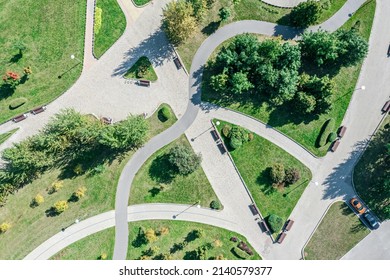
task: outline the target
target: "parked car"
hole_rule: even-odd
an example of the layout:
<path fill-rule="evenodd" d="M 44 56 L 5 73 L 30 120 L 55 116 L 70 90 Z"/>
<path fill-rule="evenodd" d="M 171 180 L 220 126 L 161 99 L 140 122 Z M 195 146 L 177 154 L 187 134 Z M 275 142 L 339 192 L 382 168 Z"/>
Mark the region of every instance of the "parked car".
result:
<path fill-rule="evenodd" d="M 366 209 L 357 198 L 352 198 L 350 201 L 350 203 L 356 211 L 360 214 L 361 214 L 365 213 Z"/>
<path fill-rule="evenodd" d="M 363 214 L 363 217 L 368 224 L 370 228 L 374 230 L 379 228 L 379 224 L 377 220 L 375 218 L 370 212 L 367 212 Z"/>

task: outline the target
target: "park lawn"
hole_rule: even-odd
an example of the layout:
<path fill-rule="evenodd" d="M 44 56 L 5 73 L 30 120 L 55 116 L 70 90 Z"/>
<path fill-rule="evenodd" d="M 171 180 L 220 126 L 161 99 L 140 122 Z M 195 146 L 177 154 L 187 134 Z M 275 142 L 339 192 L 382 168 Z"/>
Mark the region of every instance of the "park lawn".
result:
<path fill-rule="evenodd" d="M 213 75 L 212 69 L 206 67 L 203 75 L 202 92 L 202 100 L 220 105 L 244 113 L 272 126 L 301 144 L 312 153 L 317 156 L 323 156 L 327 153 L 330 143 L 320 148 L 317 147 L 317 139 L 324 123 L 330 118 L 334 118 L 336 123 L 336 127 L 340 126 L 352 95 L 355 90 L 357 81 L 361 68 L 361 64 L 351 67 L 341 67 L 340 71 L 333 76 L 333 80 L 335 84 L 334 93 L 332 100 L 333 106 L 329 113 L 320 115 L 319 117 L 303 116 L 296 113 L 289 109 L 290 104 L 286 104 L 279 107 L 271 106 L 267 101 L 267 97 L 263 97 L 255 98 L 243 96 L 240 101 L 236 100 L 228 100 L 212 90 L 209 86 L 210 77 Z M 368 41 L 372 25 L 372 21 L 375 11 L 375 1 L 370 1 L 356 12 L 350 20 L 345 23 L 342 29 L 350 29 L 358 21 L 360 21 L 359 33 Z M 334 72 L 332 68 L 323 70 L 312 67 L 305 66 L 304 69 L 307 73 L 321 75 Z M 211 56 L 212 60 L 216 55 L 216 53 Z"/>
<path fill-rule="evenodd" d="M 98 34 L 94 34 L 94 49 L 93 49 L 95 57 L 100 58 L 119 38 L 123 33 L 126 27 L 126 19 L 117 1 L 115 0 L 96 0 L 96 7 L 102 8 L 102 23 L 101 28 Z"/>
<path fill-rule="evenodd" d="M 5 133 L 1 134 L 0 135 L 0 146 L 3 143 L 15 133 L 19 128 L 15 128 L 17 129 L 14 129 Z"/>
<path fill-rule="evenodd" d="M 248 243 L 245 237 L 225 229 L 203 224 L 191 222 L 162 220 L 150 220 L 133 222 L 129 223 L 129 243 L 127 259 L 135 260 L 140 258 L 143 252 L 151 246 L 144 245 L 135 248 L 132 244 L 136 238 L 140 227 L 147 229 L 151 228 L 156 231 L 166 226 L 169 230 L 168 235 L 159 236 L 158 240 L 150 245 L 159 247 L 158 254 L 167 254 L 175 243 L 179 243 L 183 241 L 189 232 L 195 229 L 201 229 L 205 232 L 204 237 L 188 243 L 184 250 L 171 254 L 172 260 L 180 260 L 184 258 L 185 252 L 189 252 L 207 243 L 211 243 L 215 247 L 208 251 L 208 257 L 214 257 L 221 254 L 226 258 L 230 260 L 237 260 L 238 258 L 229 251 L 237 244 L 229 240 L 233 236 L 247 243 L 254 253 L 254 255 L 247 259 L 256 260 L 260 260 L 261 258 Z M 103 253 L 107 253 L 107 259 L 112 259 L 115 240 L 115 232 L 114 228 L 110 228 L 86 237 L 72 244 L 55 255 L 50 259 L 73 260 L 97 260 Z M 217 240 L 221 241 L 220 247 L 215 246 Z"/>
<path fill-rule="evenodd" d="M 191 68 L 192 60 L 196 52 L 205 39 L 219 28 L 225 25 L 236 21 L 245 20 L 256 20 L 282 24 L 283 25 L 289 25 L 289 15 L 292 9 L 272 6 L 259 0 L 242 0 L 234 6 L 230 0 L 216 0 L 211 9 L 206 13 L 204 18 L 199 23 L 197 30 L 183 43 L 177 47 L 180 56 L 184 63 L 187 70 Z M 329 9 L 323 11 L 320 17 L 319 23 L 324 21 L 331 17 L 347 0 L 330 0 L 332 4 Z M 222 7 L 230 7 L 231 11 L 231 16 L 227 21 L 222 23 L 218 15 L 218 10 Z M 325 2 L 329 0 L 319 0 Z"/>
<path fill-rule="evenodd" d="M 318 227 L 311 238 L 309 242 L 304 249 L 305 260 L 337 260 L 341 258 L 366 236 L 371 232 L 362 224 L 362 223 L 357 216 L 348 206 L 345 202 L 336 202 L 331 206 Z"/>
<path fill-rule="evenodd" d="M 151 0 L 132 0 L 135 5 L 135 6 L 140 7 L 145 5 L 149 3 Z"/>
<path fill-rule="evenodd" d="M 14 194 L 9 196 L 4 207 L 0 207 L 0 224 L 5 221 L 10 223 L 12 227 L 4 234 L 0 234 L 0 259 L 21 259 L 43 242 L 58 232 L 63 228 L 73 223 L 76 219 L 83 220 L 89 217 L 114 209 L 116 188 L 119 177 L 124 166 L 135 152 L 130 151 L 115 158 L 108 158 L 102 150 L 102 154 L 98 154 L 90 161 L 104 162 L 104 169 L 101 173 L 95 174 L 91 172 L 72 177 L 65 177 L 62 170 L 56 169 L 47 172 L 40 177 L 24 187 Z M 54 203 L 60 200 L 68 200 L 75 190 L 84 185 L 87 189 L 85 197 L 74 203 L 69 203 L 69 209 L 57 216 L 53 217 L 47 217 L 45 213 Z M 165 122 L 159 120 L 158 111 L 148 119 L 151 129 L 148 137 L 149 139 L 156 135 L 170 126 L 175 122 L 174 118 Z M 59 192 L 49 195 L 46 189 L 54 182 L 61 179 L 64 185 Z M 30 201 L 39 193 L 44 196 L 45 201 L 40 206 L 33 208 L 30 207 Z"/>
<path fill-rule="evenodd" d="M 20 0 L 0 0 L 0 25 L 7 28 L 2 28 L 0 35 L 0 77 L 7 71 L 15 71 L 22 77 L 24 67 L 30 66 L 32 70 L 30 77 L 25 83 L 18 85 L 14 93 L 0 84 L 0 123 L 28 110 L 38 106 L 46 104 L 52 101 L 68 89 L 78 78 L 82 69 L 82 64 L 70 58 L 73 53 L 77 59 L 83 61 L 86 5 L 84 0 L 74 0 L 54 1 L 44 0 L 40 1 Z M 11 100 L 24 96 L 28 101 L 23 105 L 11 111 L 8 106 Z M 17 41 L 22 41 L 26 47 L 21 57 L 13 45 Z"/>
<path fill-rule="evenodd" d="M 363 200 L 375 213 L 382 221 L 390 218 L 390 214 L 388 210 L 390 206 L 390 201 L 389 192 L 384 192 L 383 187 L 385 180 L 390 178 L 390 170 L 389 155 L 387 145 L 390 141 L 390 118 L 388 115 L 371 141 L 356 165 L 354 170 L 353 177 L 355 187 L 360 196 Z"/>
<path fill-rule="evenodd" d="M 157 74 L 156 74 L 150 61 L 146 56 L 141 56 L 137 61 L 126 73 L 124 76 L 125 78 L 138 79 L 148 80 L 154 82 L 152 81 L 157 81 Z M 141 65 L 143 65 L 147 69 L 145 73 L 142 78 L 138 78 L 137 75 L 138 70 Z"/>
<path fill-rule="evenodd" d="M 283 220 L 287 220 L 306 187 L 311 179 L 311 171 L 299 161 L 291 155 L 274 144 L 263 138 L 255 134 L 253 140 L 244 144 L 239 148 L 235 150 L 230 149 L 229 143 L 221 133 L 222 128 L 226 124 L 233 125 L 219 119 L 220 124 L 217 127 L 241 175 L 262 215 L 266 218 L 271 214 L 279 215 Z M 301 177 L 299 181 L 292 185 L 287 187 L 277 189 L 273 187 L 269 177 L 269 169 L 274 163 L 279 163 L 283 164 L 285 168 L 290 167 L 296 168 L 300 171 Z"/>
<path fill-rule="evenodd" d="M 204 172 L 201 166 L 194 172 L 186 176 L 178 175 L 174 176 L 170 175 L 169 168 L 170 168 L 167 156 L 171 148 L 179 144 L 192 148 L 186 137 L 183 134 L 181 137 L 161 149 L 155 153 L 148 159 L 137 173 L 134 179 L 130 192 L 129 205 L 148 203 L 166 203 L 193 204 L 199 201 L 201 206 L 206 207 L 210 207 L 210 203 L 214 200 L 219 201 Z"/>

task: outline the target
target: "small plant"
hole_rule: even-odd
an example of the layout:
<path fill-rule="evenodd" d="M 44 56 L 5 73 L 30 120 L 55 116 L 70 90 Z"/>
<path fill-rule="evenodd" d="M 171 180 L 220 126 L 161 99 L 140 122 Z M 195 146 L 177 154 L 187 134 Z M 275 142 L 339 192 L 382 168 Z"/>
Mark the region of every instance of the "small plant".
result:
<path fill-rule="evenodd" d="M 87 192 L 87 188 L 85 187 L 79 187 L 72 195 L 71 200 L 73 201 L 77 201 L 84 197 L 85 195 L 86 190 Z"/>
<path fill-rule="evenodd" d="M 252 141 L 254 137 L 253 133 L 249 133 L 248 136 L 248 141 Z"/>
<path fill-rule="evenodd" d="M 212 209 L 219 210 L 221 207 L 220 203 L 217 201 L 213 200 L 212 202 L 211 200 L 210 207 Z"/>
<path fill-rule="evenodd" d="M 76 175 L 79 175 L 84 172 L 82 164 L 77 164 L 74 168 L 73 170 Z"/>
<path fill-rule="evenodd" d="M 105 168 L 103 164 L 100 164 L 93 168 L 93 174 L 100 174 L 104 172 Z"/>
<path fill-rule="evenodd" d="M 215 259 L 216 260 L 226 260 L 228 259 L 224 257 L 223 254 L 220 254 L 216 256 Z"/>
<path fill-rule="evenodd" d="M 53 181 L 51 188 L 49 190 L 49 194 L 52 194 L 59 191 L 63 186 L 63 181 L 55 181 L 54 183 Z"/>
<path fill-rule="evenodd" d="M 290 185 L 295 183 L 301 178 L 299 170 L 295 168 L 287 168 L 285 171 L 285 183 L 289 184 Z"/>
<path fill-rule="evenodd" d="M 8 84 L 11 89 L 15 89 L 18 84 L 19 84 L 21 76 L 17 73 L 12 71 L 7 71 L 3 77 L 2 79 L 3 79 L 4 84 Z"/>
<path fill-rule="evenodd" d="M 69 206 L 68 207 L 68 202 L 63 200 L 61 201 L 59 201 L 54 204 L 53 208 L 54 212 L 58 215 L 62 213 L 66 210 L 67 210 Z"/>
<path fill-rule="evenodd" d="M 28 76 L 32 74 L 32 70 L 30 66 L 28 66 L 23 69 L 24 74 Z"/>
<path fill-rule="evenodd" d="M 161 227 L 158 233 L 160 234 L 158 235 L 162 235 L 161 236 L 169 234 L 169 228 L 167 227 Z"/>
<path fill-rule="evenodd" d="M 107 258 L 107 254 L 106 253 L 102 253 L 99 257 L 98 259 L 101 260 L 106 260 Z"/>
<path fill-rule="evenodd" d="M 232 127 L 229 125 L 227 124 L 226 123 L 222 129 L 222 134 L 227 138 L 231 137 L 230 136 L 230 134 Z"/>
<path fill-rule="evenodd" d="M 36 207 L 40 205 L 44 202 L 44 198 L 41 194 L 37 194 L 33 199 L 31 203 L 32 208 L 33 207 Z"/>
<path fill-rule="evenodd" d="M 157 241 L 158 238 L 154 230 L 152 229 L 147 229 L 145 232 L 145 236 L 148 243 L 152 243 L 156 241 Z"/>
<path fill-rule="evenodd" d="M 161 114 L 165 120 L 167 120 L 171 118 L 171 112 L 167 106 L 163 106 L 160 110 Z"/>
<path fill-rule="evenodd" d="M 233 237 L 230 238 L 230 241 L 235 242 L 239 241 L 238 240 L 238 238 L 233 236 Z"/>
<path fill-rule="evenodd" d="M 273 233 L 279 232 L 281 229 L 283 225 L 283 221 L 282 218 L 274 214 L 270 214 L 268 218 L 268 224 L 269 224 L 271 229 Z"/>
<path fill-rule="evenodd" d="M 214 247 L 219 248 L 223 246 L 223 244 L 221 240 L 217 239 L 215 240 L 214 241 Z"/>
<path fill-rule="evenodd" d="M 11 227 L 12 226 L 8 223 L 6 222 L 2 222 L 4 223 L 0 224 L 0 234 L 4 233 L 10 229 Z"/>

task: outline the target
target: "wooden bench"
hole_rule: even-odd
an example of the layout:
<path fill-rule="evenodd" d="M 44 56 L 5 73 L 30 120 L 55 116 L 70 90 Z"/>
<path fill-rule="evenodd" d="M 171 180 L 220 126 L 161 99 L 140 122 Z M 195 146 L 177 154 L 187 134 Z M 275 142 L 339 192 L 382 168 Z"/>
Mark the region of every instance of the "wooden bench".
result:
<path fill-rule="evenodd" d="M 103 117 L 100 119 L 103 124 L 109 125 L 113 123 L 113 122 L 112 118 L 108 117 Z"/>
<path fill-rule="evenodd" d="M 138 83 L 140 86 L 150 87 L 150 84 L 151 82 L 147 80 L 139 80 Z"/>
<path fill-rule="evenodd" d="M 389 111 L 390 107 L 390 100 L 386 102 L 382 108 L 382 112 L 385 113 L 387 113 Z"/>
<path fill-rule="evenodd" d="M 175 65 L 178 70 L 182 68 L 182 65 L 178 57 L 175 57 L 173 61 L 174 61 Z"/>
<path fill-rule="evenodd" d="M 43 112 L 46 110 L 46 106 L 42 106 L 37 108 L 36 108 L 32 110 L 31 109 L 31 113 L 35 115 Z"/>
<path fill-rule="evenodd" d="M 344 135 L 346 131 L 347 127 L 343 126 L 342 126 L 339 128 L 338 135 L 341 139 Z"/>
<path fill-rule="evenodd" d="M 27 118 L 27 114 L 23 114 L 21 115 L 20 115 L 14 118 L 13 119 L 14 122 L 17 123 L 26 119 Z"/>
<path fill-rule="evenodd" d="M 294 221 L 290 219 L 286 222 L 285 229 L 285 231 L 289 231 L 292 227 L 294 223 Z"/>
<path fill-rule="evenodd" d="M 262 220 L 258 222 L 258 224 L 260 228 L 262 231 L 263 232 L 270 232 L 269 228 L 265 220 Z"/>
<path fill-rule="evenodd" d="M 227 151 L 224 145 L 222 144 L 224 143 L 220 143 L 218 144 L 217 145 L 217 146 L 219 149 L 221 153 L 221 154 L 225 154 Z"/>
<path fill-rule="evenodd" d="M 259 212 L 255 204 L 251 204 L 250 206 L 249 204 L 249 207 L 253 215 L 259 215 Z"/>
<path fill-rule="evenodd" d="M 277 243 L 281 244 L 284 240 L 287 234 L 285 232 L 281 232 L 283 233 L 279 234 L 277 241 Z"/>
<path fill-rule="evenodd" d="M 210 132 L 214 140 L 215 141 L 221 140 L 220 139 L 218 134 L 215 130 L 211 130 Z"/>
<path fill-rule="evenodd" d="M 331 147 L 331 151 L 334 152 L 336 151 L 340 143 L 340 142 L 341 141 L 337 140 L 335 141 L 334 141 Z"/>

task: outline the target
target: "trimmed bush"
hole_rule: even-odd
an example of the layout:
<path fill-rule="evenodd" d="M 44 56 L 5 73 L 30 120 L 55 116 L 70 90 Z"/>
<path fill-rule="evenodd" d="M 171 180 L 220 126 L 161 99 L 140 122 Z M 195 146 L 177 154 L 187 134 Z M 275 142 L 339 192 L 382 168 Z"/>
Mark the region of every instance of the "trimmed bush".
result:
<path fill-rule="evenodd" d="M 245 259 L 247 258 L 247 254 L 243 251 L 236 247 L 232 248 L 231 252 L 237 257 L 241 259 Z"/>
<path fill-rule="evenodd" d="M 21 98 L 17 98 L 10 101 L 9 108 L 11 110 L 17 109 L 18 108 L 25 104 L 28 100 L 26 98 L 22 97 Z"/>
<path fill-rule="evenodd" d="M 268 218 L 268 223 L 273 233 L 279 232 L 281 229 L 283 225 L 283 221 L 282 218 L 274 214 L 270 214 Z"/>
<path fill-rule="evenodd" d="M 332 117 L 331 119 L 328 119 L 324 124 L 322 131 L 322 133 L 319 139 L 319 143 L 318 143 L 320 147 L 321 147 L 327 144 L 328 138 L 329 138 L 329 134 L 334 130 L 335 125 L 335 121 Z"/>
<path fill-rule="evenodd" d="M 107 258 L 107 254 L 106 253 L 102 253 L 99 257 L 98 259 L 101 260 L 106 260 Z"/>
<path fill-rule="evenodd" d="M 53 209 L 54 210 L 56 214 L 60 214 L 66 210 L 67 210 L 69 206 L 68 207 L 68 202 L 63 200 L 61 201 L 59 201 L 54 204 Z"/>
<path fill-rule="evenodd" d="M 165 106 L 163 106 L 160 110 L 162 116 L 167 120 L 171 118 L 171 112 L 169 108 Z"/>
<path fill-rule="evenodd" d="M 328 137 L 328 142 L 332 142 L 336 140 L 337 136 L 338 135 L 334 132 L 331 132 Z"/>
<path fill-rule="evenodd" d="M 220 203 L 217 201 L 213 200 L 210 204 L 210 208 L 213 209 L 219 210 L 221 207 Z"/>
<path fill-rule="evenodd" d="M 222 129 L 222 134 L 227 138 L 231 137 L 230 136 L 230 134 L 232 127 L 229 125 L 225 124 L 223 128 Z"/>
<path fill-rule="evenodd" d="M 0 225 L 0 234 L 4 233 L 10 229 L 11 227 L 12 226 L 8 223 L 4 222 L 1 224 Z"/>
<path fill-rule="evenodd" d="M 278 184 L 283 183 L 285 179 L 285 170 L 283 164 L 277 163 L 273 165 L 270 170 L 270 177 L 273 183 Z"/>
<path fill-rule="evenodd" d="M 101 28 L 102 24 L 102 9 L 96 6 L 94 16 L 94 33 L 95 35 L 98 34 Z"/>
<path fill-rule="evenodd" d="M 242 146 L 242 140 L 241 140 L 237 138 L 233 137 L 230 139 L 230 143 L 229 143 L 232 149 L 236 149 Z"/>
<path fill-rule="evenodd" d="M 295 168 L 289 168 L 285 170 L 285 183 L 289 184 L 290 185 L 295 183 L 301 178 L 299 170 Z"/>

